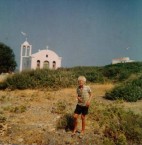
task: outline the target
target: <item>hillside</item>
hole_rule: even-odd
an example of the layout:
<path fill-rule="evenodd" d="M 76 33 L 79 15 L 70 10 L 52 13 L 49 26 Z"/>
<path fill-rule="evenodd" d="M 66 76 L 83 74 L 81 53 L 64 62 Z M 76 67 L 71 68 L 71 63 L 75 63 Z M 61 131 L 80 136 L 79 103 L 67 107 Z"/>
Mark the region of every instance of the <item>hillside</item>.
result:
<path fill-rule="evenodd" d="M 0 144 L 52 144 L 50 145 L 77 144 L 84 145 L 88 144 L 97 145 L 138 145 L 142 144 L 142 101 L 142 62 L 135 62 L 131 63 L 125 63 L 113 65 L 108 65 L 103 67 L 83 66 L 71 68 L 61 68 L 57 70 L 41 69 L 21 72 L 4 76 L 0 75 Z M 78 132 L 75 137 L 71 137 L 73 125 L 73 114 L 76 104 L 76 91 L 77 79 L 79 75 L 83 75 L 87 78 L 87 82 L 91 87 L 93 93 L 93 97 L 87 118 L 86 124 L 86 132 L 83 138 L 79 138 L 80 133 Z M 81 124 L 81 120 L 79 120 L 80 126 Z M 81 127 L 79 126 L 79 132 Z"/>
<path fill-rule="evenodd" d="M 58 145 L 69 144 L 78 144 L 85 145 L 90 143 L 98 145 L 110 143 L 111 141 L 104 141 L 103 128 L 99 125 L 99 121 L 93 119 L 92 113 L 88 116 L 87 121 L 86 132 L 84 138 L 80 139 L 78 134 L 72 138 L 70 129 L 66 130 L 64 127 L 66 123 L 62 124 L 63 116 L 68 114 L 72 114 L 74 110 L 76 104 L 76 100 L 75 98 L 76 94 L 76 90 L 75 86 L 70 88 L 57 90 L 58 91 L 47 91 L 46 89 L 24 90 L 19 90 L 9 91 L 11 90 L 0 91 L 0 104 L 1 102 L 0 111 L 0 144 L 54 144 Z M 97 108 L 101 108 L 109 105 L 114 104 L 119 106 L 124 105 L 126 109 L 132 109 L 136 113 L 140 113 L 142 110 L 142 100 L 135 103 L 122 102 L 120 103 L 115 103 L 115 101 L 109 101 L 104 99 L 103 97 L 106 91 L 114 87 L 113 84 L 90 84 L 93 94 L 92 107 L 95 101 L 96 106 L 96 114 L 98 109 Z M 95 108 L 92 110 L 95 111 Z M 120 141 L 123 143 L 124 141 Z M 80 125 L 79 128 L 80 131 Z"/>
<path fill-rule="evenodd" d="M 142 62 L 134 62 L 132 63 L 124 63 L 112 65 L 108 65 L 103 67 L 87 66 L 81 66 L 70 68 L 61 68 L 56 70 L 42 69 L 33 70 L 25 71 L 18 73 L 12 74 L 6 79 L 2 76 L 0 76 L 0 89 L 6 89 L 6 88 L 14 90 L 15 89 L 24 89 L 47 88 L 51 90 L 55 89 L 72 87 L 76 85 L 76 81 L 78 77 L 78 76 L 82 75 L 86 77 L 88 82 L 93 83 L 106 83 L 110 82 L 117 83 L 122 83 L 128 80 L 134 79 L 137 78 L 142 75 Z M 5 80 L 2 83 L 1 80 Z"/>

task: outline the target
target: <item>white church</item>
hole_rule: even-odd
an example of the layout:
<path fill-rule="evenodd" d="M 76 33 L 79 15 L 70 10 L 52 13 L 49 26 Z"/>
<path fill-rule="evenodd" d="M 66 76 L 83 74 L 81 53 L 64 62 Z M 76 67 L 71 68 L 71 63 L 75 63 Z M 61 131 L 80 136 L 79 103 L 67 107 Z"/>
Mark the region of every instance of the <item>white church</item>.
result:
<path fill-rule="evenodd" d="M 20 71 L 27 70 L 36 69 L 40 69 L 44 68 L 49 69 L 57 69 L 61 67 L 61 62 L 62 58 L 57 55 L 54 51 L 50 50 L 47 48 L 43 50 L 40 50 L 36 53 L 32 54 L 32 44 L 31 46 L 27 40 L 22 44 L 21 45 L 20 63 Z"/>

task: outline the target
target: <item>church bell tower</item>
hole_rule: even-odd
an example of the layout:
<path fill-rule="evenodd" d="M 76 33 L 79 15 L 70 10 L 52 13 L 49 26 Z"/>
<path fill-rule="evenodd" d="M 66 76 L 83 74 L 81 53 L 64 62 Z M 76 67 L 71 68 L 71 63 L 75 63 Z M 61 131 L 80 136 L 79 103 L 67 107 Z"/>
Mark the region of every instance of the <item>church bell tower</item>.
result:
<path fill-rule="evenodd" d="M 29 44 L 27 40 L 26 38 L 26 40 L 22 45 L 21 43 L 21 47 L 20 62 L 20 72 L 24 70 L 28 70 L 31 69 L 31 57 L 32 49 L 32 45 Z"/>

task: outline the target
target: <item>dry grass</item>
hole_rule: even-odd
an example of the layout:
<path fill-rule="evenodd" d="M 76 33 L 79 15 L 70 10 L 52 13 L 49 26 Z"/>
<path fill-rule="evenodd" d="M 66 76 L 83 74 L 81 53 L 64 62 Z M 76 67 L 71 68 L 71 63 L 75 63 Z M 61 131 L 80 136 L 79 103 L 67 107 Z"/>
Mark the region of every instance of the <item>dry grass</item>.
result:
<path fill-rule="evenodd" d="M 94 98 L 95 100 L 101 102 L 105 104 L 114 103 L 115 101 L 108 100 L 104 98 L 105 92 L 112 89 L 114 86 L 113 84 L 104 84 L 106 85 L 102 84 L 94 84 L 96 85 L 91 85 L 92 91 L 93 89 Z M 120 104 L 124 106 L 124 108 L 127 108 L 125 109 L 130 110 L 137 114 L 141 114 L 142 112 L 142 100 L 140 100 L 136 102 L 132 102 L 120 101 Z"/>
<path fill-rule="evenodd" d="M 7 120 L 3 125 L 7 124 L 8 128 L 3 134 L 4 135 L 0 136 L 0 141 L 2 141 L 5 143 L 13 143 L 18 144 L 22 142 L 22 144 L 34 143 L 32 141 L 34 141 L 38 133 L 39 137 L 39 138 L 45 135 L 45 131 L 51 132 L 51 133 L 55 131 L 56 129 L 56 124 L 57 120 L 61 117 L 61 114 L 57 114 L 53 111 L 58 108 L 57 107 L 58 102 L 64 102 L 65 105 L 66 103 L 66 112 L 73 113 L 76 103 L 76 88 L 66 88 L 68 89 L 63 89 L 56 91 L 47 91 L 46 89 L 40 90 L 20 90 L 10 91 L 8 90 L 4 91 L 0 91 L 0 112 L 1 112 L 3 116 L 7 118 Z M 106 91 L 111 89 L 115 86 L 112 84 L 89 84 L 92 90 L 93 98 L 93 100 L 100 102 L 104 104 L 113 103 L 113 101 L 109 101 L 105 99 L 104 99 L 103 95 L 104 97 Z M 138 113 L 142 112 L 142 101 L 139 101 L 135 103 L 122 102 L 123 105 L 128 109 L 130 109 L 136 113 Z M 14 106 L 23 106 L 27 109 L 23 111 L 25 112 L 13 112 L 9 110 Z M 31 139 L 27 140 L 27 139 L 27 135 L 29 135 Z M 87 126 L 88 131 L 91 127 Z M 88 123 L 89 125 L 89 120 Z"/>
<path fill-rule="evenodd" d="M 97 100 L 95 101 L 101 101 L 105 103 L 106 102 L 107 103 L 111 101 L 109 101 L 104 99 L 105 92 L 112 89 L 114 86 L 113 84 L 92 84 L 90 85 L 92 92 L 92 93 L 94 97 L 93 98 Z"/>
<path fill-rule="evenodd" d="M 130 110 L 136 113 L 136 114 L 140 114 L 141 116 L 142 112 L 142 100 L 140 100 L 136 102 L 123 102 L 124 107 L 128 110 Z"/>

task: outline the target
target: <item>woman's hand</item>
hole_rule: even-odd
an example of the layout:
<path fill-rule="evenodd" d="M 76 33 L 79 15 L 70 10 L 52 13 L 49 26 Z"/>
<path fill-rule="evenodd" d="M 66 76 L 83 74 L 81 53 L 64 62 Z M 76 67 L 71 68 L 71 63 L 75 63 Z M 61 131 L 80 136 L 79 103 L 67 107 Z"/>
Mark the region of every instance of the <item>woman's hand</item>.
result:
<path fill-rule="evenodd" d="M 90 101 L 87 101 L 86 106 L 87 107 L 91 106 L 90 105 Z"/>
<path fill-rule="evenodd" d="M 79 103 L 80 102 L 81 103 L 82 102 L 82 98 L 81 97 L 77 97 Z"/>

